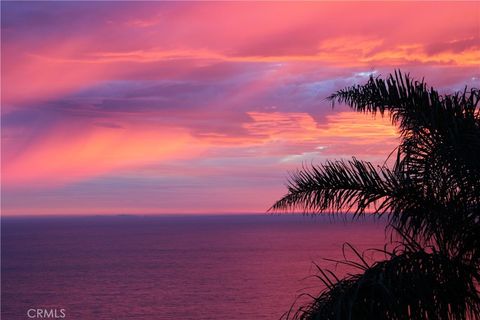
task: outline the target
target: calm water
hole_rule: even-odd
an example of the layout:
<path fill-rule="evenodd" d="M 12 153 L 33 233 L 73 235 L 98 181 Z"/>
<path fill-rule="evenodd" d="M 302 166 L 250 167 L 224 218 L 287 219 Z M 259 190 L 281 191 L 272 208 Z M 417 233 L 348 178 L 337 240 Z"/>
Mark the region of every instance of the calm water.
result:
<path fill-rule="evenodd" d="M 340 258 L 342 245 L 346 241 L 356 244 L 359 248 L 380 247 L 384 244 L 384 225 L 380 222 L 367 221 L 354 223 L 334 222 L 324 217 L 315 219 L 299 216 L 258 216 L 137 217 L 133 216 L 66 218 L 2 219 L 2 319 L 27 319 L 28 308 L 66 308 L 66 319 L 277 319 L 287 310 L 300 292 L 318 293 L 321 283 L 308 275 L 315 274 L 314 261 L 323 266 L 334 267 L 333 263 L 322 261 L 322 258 Z"/>

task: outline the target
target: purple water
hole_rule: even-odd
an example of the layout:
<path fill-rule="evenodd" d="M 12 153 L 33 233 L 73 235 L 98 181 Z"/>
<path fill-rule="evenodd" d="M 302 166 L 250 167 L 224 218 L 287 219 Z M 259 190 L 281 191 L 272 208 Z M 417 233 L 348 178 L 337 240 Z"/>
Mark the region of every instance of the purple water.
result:
<path fill-rule="evenodd" d="M 63 308 L 68 319 L 277 319 L 289 309 L 296 296 L 302 292 L 318 293 L 322 284 L 313 278 L 304 278 L 315 273 L 314 261 L 323 266 L 334 267 L 334 263 L 322 261 L 322 258 L 341 258 L 342 243 L 348 241 L 361 248 L 382 247 L 384 242 L 384 223 L 371 220 L 347 223 L 328 219 L 297 216 L 235 216 L 218 216 L 143 217 L 135 216 L 44 218 L 2 218 L 2 289 L 2 319 L 28 319 L 27 310 L 31 308 Z"/>

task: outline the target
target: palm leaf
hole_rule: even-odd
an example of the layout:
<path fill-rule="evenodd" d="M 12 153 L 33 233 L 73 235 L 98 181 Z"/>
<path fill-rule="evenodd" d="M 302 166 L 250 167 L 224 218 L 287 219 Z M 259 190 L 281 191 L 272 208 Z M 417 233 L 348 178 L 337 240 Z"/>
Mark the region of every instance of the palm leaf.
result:
<path fill-rule="evenodd" d="M 324 283 L 328 284 L 318 297 L 312 299 L 310 304 L 300 307 L 292 318 L 308 320 L 319 319 L 325 320 L 362 319 L 394 320 L 399 319 L 479 319 L 480 309 L 480 296 L 476 286 L 475 278 L 479 275 L 473 267 L 458 259 L 453 259 L 439 252 L 435 251 L 429 253 L 423 250 L 412 251 L 405 247 L 401 252 L 397 251 L 390 253 L 390 259 L 383 261 L 377 262 L 365 269 L 363 273 L 350 275 L 333 283 L 329 272 L 323 271 L 318 276 Z M 344 264 L 350 261 L 339 261 Z"/>
<path fill-rule="evenodd" d="M 390 253 L 390 259 L 367 267 L 350 261 L 345 263 L 360 268 L 365 272 L 338 280 L 331 272 L 322 271 L 319 277 L 327 288 L 310 304 L 300 309 L 294 317 L 305 319 L 478 319 L 480 314 L 478 286 L 480 275 L 480 113 L 479 106 L 480 90 L 472 89 L 450 95 L 441 95 L 423 81 L 416 81 L 398 71 L 384 79 L 372 77 L 366 84 L 349 87 L 332 94 L 329 98 L 332 102 L 345 103 L 358 112 L 388 114 L 394 124 L 398 126 L 401 137 L 395 164 L 391 170 L 385 166 L 376 168 L 370 163 L 355 159 L 348 161 L 331 161 L 319 166 L 305 167 L 290 176 L 288 192 L 269 209 L 273 211 L 301 211 L 305 213 L 334 212 L 352 212 L 357 216 L 370 212 L 381 215 L 386 214 L 392 231 L 400 234 L 405 250 Z"/>

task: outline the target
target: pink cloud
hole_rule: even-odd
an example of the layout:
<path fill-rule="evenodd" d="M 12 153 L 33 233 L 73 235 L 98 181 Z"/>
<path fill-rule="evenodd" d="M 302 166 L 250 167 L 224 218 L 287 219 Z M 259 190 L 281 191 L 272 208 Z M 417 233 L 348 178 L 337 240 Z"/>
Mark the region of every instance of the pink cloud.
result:
<path fill-rule="evenodd" d="M 179 159 L 187 155 L 191 156 L 200 150 L 196 147 L 190 147 L 192 139 L 185 130 L 174 128 L 165 128 L 160 130 L 143 125 L 139 126 L 129 125 L 125 127 L 117 128 L 103 126 L 75 127 L 68 125 L 59 125 L 47 135 L 33 144 L 29 145 L 21 152 L 2 165 L 2 182 L 7 186 L 11 187 L 32 186 L 54 186 L 86 179 L 121 169 L 136 167 L 154 162 L 161 162 L 166 160 Z"/>
<path fill-rule="evenodd" d="M 395 129 L 384 119 L 374 119 L 330 107 L 323 98 L 343 86 L 364 82 L 371 72 L 384 75 L 399 67 L 445 92 L 479 85 L 479 6 L 472 2 L 411 3 L 391 2 L 214 3 L 146 2 L 141 4 L 126 2 L 25 3 L 9 2 L 2 5 L 2 181 L 8 192 L 3 209 L 10 213 L 33 212 L 162 212 L 263 210 L 281 191 L 286 172 L 303 163 L 355 155 L 380 164 L 397 143 Z M 78 189 L 89 199 L 88 204 L 77 197 Z M 188 195 L 188 204 L 179 195 Z"/>
<path fill-rule="evenodd" d="M 78 90 L 99 82 L 121 78 L 141 78 L 148 68 L 156 70 L 157 78 L 162 78 L 166 64 L 175 65 L 175 72 L 181 72 L 185 60 L 195 68 L 221 62 L 269 63 L 274 62 L 318 62 L 339 67 L 367 66 L 400 66 L 408 63 L 465 66 L 476 67 L 480 61 L 479 52 L 474 45 L 478 36 L 478 7 L 473 3 L 438 4 L 418 3 L 412 11 L 412 4 L 391 3 L 359 4 L 325 3 L 282 4 L 260 3 L 252 11 L 251 4 L 175 4 L 167 12 L 164 5 L 141 7 L 120 6 L 110 13 L 109 19 L 88 20 L 93 26 L 89 34 L 72 33 L 67 25 L 62 27 L 44 20 L 45 28 L 38 36 L 44 38 L 43 42 L 22 40 L 11 27 L 5 41 L 3 77 L 5 81 L 3 100 L 7 104 L 29 100 L 49 98 Z M 462 50 L 432 50 L 436 43 L 445 43 L 453 48 L 462 43 L 460 39 L 474 39 Z M 81 16 L 76 25 L 84 27 Z M 210 19 L 213 12 L 217 19 Z M 41 12 L 48 9 L 36 8 Z M 62 28 L 69 31 L 62 34 Z"/>

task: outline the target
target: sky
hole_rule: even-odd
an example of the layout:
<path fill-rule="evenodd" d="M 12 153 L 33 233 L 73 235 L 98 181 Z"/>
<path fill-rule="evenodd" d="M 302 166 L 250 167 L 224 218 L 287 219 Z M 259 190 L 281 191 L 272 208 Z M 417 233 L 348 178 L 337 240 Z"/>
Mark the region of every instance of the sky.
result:
<path fill-rule="evenodd" d="M 334 91 L 349 85 L 365 83 L 370 75 L 385 76 L 399 68 L 447 93 L 468 87 L 480 87 L 480 2 L 247 2 L 73 2 L 17 2 L 1 1 L 1 40 L 1 131 L 2 215 L 149 214 L 174 213 L 244 213 L 263 212 L 286 192 L 285 183 L 289 174 L 304 165 L 319 164 L 326 160 L 356 157 L 381 165 L 398 142 L 397 132 L 388 119 L 351 112 L 346 106 L 332 106 L 325 98 Z"/>

